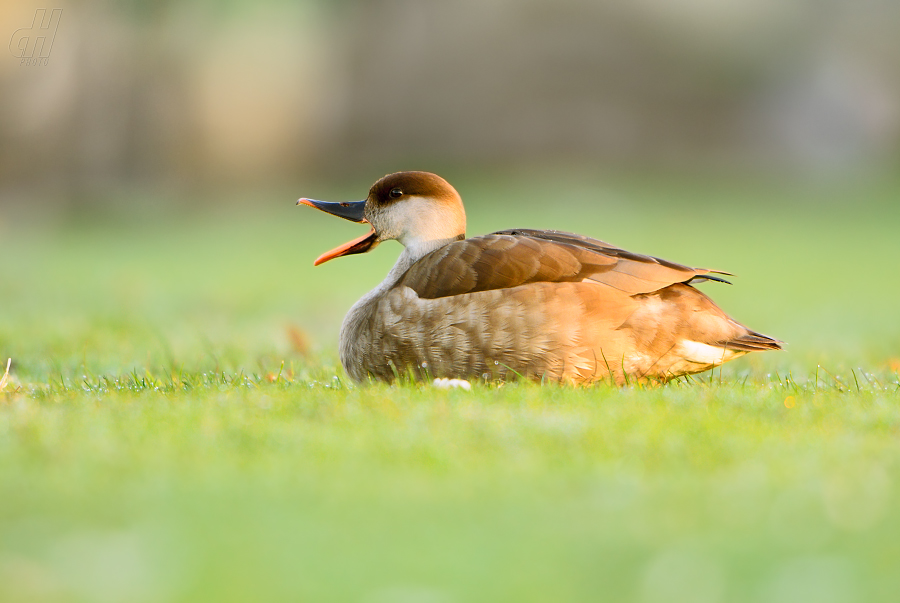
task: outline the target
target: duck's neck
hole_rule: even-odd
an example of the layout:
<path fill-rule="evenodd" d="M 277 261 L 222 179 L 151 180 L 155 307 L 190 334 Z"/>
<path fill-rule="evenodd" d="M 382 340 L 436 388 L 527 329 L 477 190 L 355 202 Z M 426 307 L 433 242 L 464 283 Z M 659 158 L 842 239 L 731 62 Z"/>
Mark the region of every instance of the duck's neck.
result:
<path fill-rule="evenodd" d="M 354 378 L 363 379 L 366 375 L 354 373 L 358 369 L 355 357 L 367 344 L 368 340 L 374 334 L 365 332 L 365 326 L 371 324 L 368 318 L 376 308 L 378 300 L 388 293 L 411 266 L 426 255 L 452 242 L 464 239 L 464 234 L 448 239 L 441 239 L 409 241 L 395 264 L 381 283 L 357 301 L 348 312 L 342 324 L 340 336 L 340 357 L 345 368 Z"/>
<path fill-rule="evenodd" d="M 404 250 L 398 259 L 395 268 L 403 263 L 407 264 L 403 271 L 407 269 L 420 259 L 432 252 L 452 242 L 462 240 L 466 237 L 463 233 L 455 236 L 446 238 L 437 237 L 433 238 L 419 237 L 414 238 L 412 237 L 399 239 L 404 246 Z"/>
<path fill-rule="evenodd" d="M 374 289 L 364 296 L 354 305 L 354 309 L 359 306 L 365 305 L 384 294 L 393 287 L 411 266 L 430 253 L 452 242 L 465 239 L 465 235 L 461 234 L 452 238 L 438 239 L 413 239 L 404 241 L 404 249 L 396 262 L 383 281 Z"/>

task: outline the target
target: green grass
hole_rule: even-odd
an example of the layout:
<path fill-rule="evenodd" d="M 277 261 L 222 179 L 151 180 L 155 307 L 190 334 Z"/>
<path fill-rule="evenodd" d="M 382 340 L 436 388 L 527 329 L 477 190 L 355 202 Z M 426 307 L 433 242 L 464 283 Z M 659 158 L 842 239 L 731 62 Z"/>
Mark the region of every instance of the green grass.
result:
<path fill-rule="evenodd" d="M 455 179 L 469 209 L 471 234 L 519 226 L 569 229 L 677 261 L 736 272 L 735 286 L 702 286 L 730 313 L 753 328 L 788 341 L 788 351 L 741 359 L 714 373 L 657 387 L 575 389 L 531 384 L 476 385 L 471 392 L 436 390 L 423 385 L 354 387 L 337 367 L 336 332 L 348 305 L 381 279 L 399 251 L 395 244 L 313 269 L 317 253 L 359 234 L 359 227 L 291 206 L 292 198 L 246 198 L 190 212 L 144 209 L 27 224 L 0 213 L 0 353 L 15 363 L 0 402 L 0 601 L 298 601 L 433 602 L 442 601 L 893 601 L 900 590 L 900 382 L 899 277 L 900 185 L 895 181 L 819 189 L 772 184 L 609 180 L 566 174 L 564 179 L 534 176 L 524 184 L 511 180 Z M 293 190 L 291 196 L 359 197 L 354 186 L 343 191 Z M 299 331 L 311 342 L 305 354 L 293 340 Z"/>

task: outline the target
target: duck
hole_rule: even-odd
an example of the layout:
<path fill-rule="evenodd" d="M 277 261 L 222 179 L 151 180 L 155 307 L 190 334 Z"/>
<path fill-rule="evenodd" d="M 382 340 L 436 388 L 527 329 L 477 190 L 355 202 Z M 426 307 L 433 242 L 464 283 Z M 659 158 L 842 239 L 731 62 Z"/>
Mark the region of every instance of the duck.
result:
<path fill-rule="evenodd" d="M 296 202 L 344 219 L 369 225 L 371 231 L 317 257 L 316 266 L 336 258 L 369 252 L 384 241 L 397 240 L 404 248 L 384 280 L 352 306 L 343 321 L 339 337 L 339 355 L 344 370 L 354 381 L 441 380 L 499 380 L 524 379 L 580 385 L 606 381 L 620 386 L 638 382 L 661 382 L 705 371 L 751 352 L 782 349 L 782 342 L 752 330 L 732 319 L 694 285 L 708 280 L 728 283 L 722 271 L 691 267 L 626 250 L 587 236 L 558 231 L 517 228 L 466 238 L 466 215 L 460 194 L 443 178 L 430 172 L 408 171 L 388 174 L 374 183 L 363 201 L 333 202 L 302 198 Z"/>

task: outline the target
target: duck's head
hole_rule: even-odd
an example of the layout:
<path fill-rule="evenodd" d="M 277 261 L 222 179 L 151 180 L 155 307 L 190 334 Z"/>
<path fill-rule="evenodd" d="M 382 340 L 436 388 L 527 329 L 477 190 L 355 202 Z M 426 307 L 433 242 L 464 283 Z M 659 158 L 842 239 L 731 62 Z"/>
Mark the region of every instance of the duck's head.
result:
<path fill-rule="evenodd" d="M 313 264 L 318 265 L 336 257 L 367 252 L 383 241 L 395 239 L 412 250 L 424 253 L 450 241 L 464 238 L 465 228 L 465 214 L 460 196 L 454 188 L 442 178 L 432 173 L 411 171 L 390 174 L 380 179 L 371 187 L 367 198 L 361 201 L 343 202 L 328 202 L 302 198 L 296 203 L 310 206 L 351 221 L 370 224 L 372 229 L 368 234 L 353 240 L 321 255 Z"/>

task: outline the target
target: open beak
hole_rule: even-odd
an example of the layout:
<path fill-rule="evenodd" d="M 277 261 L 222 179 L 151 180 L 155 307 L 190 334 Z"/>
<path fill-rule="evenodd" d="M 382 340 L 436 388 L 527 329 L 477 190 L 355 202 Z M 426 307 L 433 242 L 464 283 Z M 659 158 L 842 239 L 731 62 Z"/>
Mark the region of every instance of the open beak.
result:
<path fill-rule="evenodd" d="M 367 223 L 364 214 L 366 200 L 350 202 L 329 202 L 302 198 L 297 201 L 297 205 L 306 205 L 348 220 L 360 223 Z M 368 234 L 350 241 L 319 256 L 314 262 L 316 266 L 337 257 L 367 252 L 375 245 L 377 237 L 374 227 Z"/>

